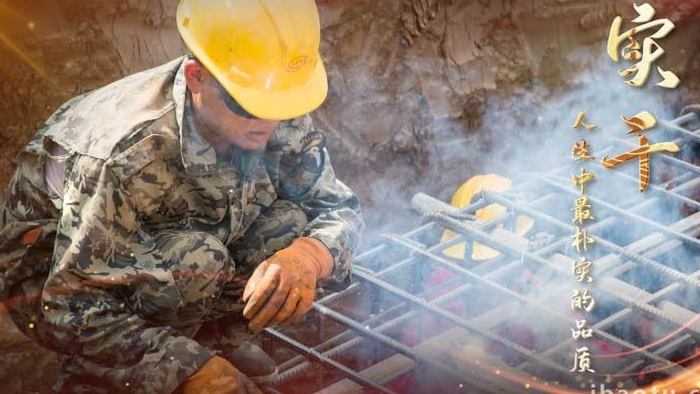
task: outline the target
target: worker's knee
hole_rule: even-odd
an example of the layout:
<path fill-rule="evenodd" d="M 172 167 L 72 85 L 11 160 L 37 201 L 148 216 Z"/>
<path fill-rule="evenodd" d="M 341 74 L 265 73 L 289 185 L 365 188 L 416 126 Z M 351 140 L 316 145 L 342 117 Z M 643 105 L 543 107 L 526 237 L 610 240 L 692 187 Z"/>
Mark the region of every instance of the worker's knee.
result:
<path fill-rule="evenodd" d="M 241 239 L 237 240 L 232 249 L 234 259 L 240 267 L 239 273 L 244 275 L 247 268 L 253 267 L 277 251 L 290 245 L 293 240 L 303 235 L 308 223 L 308 218 L 304 211 L 296 204 L 288 200 L 278 199 L 260 213 Z"/>
<path fill-rule="evenodd" d="M 271 216 L 270 213 L 274 216 L 281 216 L 284 221 L 288 224 L 290 230 L 295 231 L 302 231 L 308 223 L 308 217 L 301 207 L 294 203 L 288 200 L 278 199 L 270 206 L 269 211 L 262 214 L 265 216 Z"/>
<path fill-rule="evenodd" d="M 169 267 L 172 271 L 181 275 L 186 272 L 192 273 L 191 277 L 211 277 L 220 272 L 230 264 L 229 251 L 219 239 L 207 233 L 195 231 L 180 231 L 170 230 L 161 232 L 155 236 L 157 248 L 161 253 L 164 266 Z"/>
<path fill-rule="evenodd" d="M 155 236 L 157 246 L 162 255 L 162 264 L 170 273 L 171 279 L 166 283 L 148 281 L 132 286 L 131 303 L 142 316 L 175 326 L 190 325 L 202 318 L 209 310 L 222 291 L 225 282 L 233 273 L 233 263 L 230 259 L 228 249 L 214 236 L 201 232 L 165 231 Z"/>
<path fill-rule="evenodd" d="M 300 235 L 305 229 L 308 223 L 308 219 L 304 211 L 296 204 L 288 200 L 278 199 L 260 213 L 246 233 L 246 238 L 252 237 L 263 243 L 276 242 L 280 244 L 285 243 L 290 244 L 292 240 Z"/>

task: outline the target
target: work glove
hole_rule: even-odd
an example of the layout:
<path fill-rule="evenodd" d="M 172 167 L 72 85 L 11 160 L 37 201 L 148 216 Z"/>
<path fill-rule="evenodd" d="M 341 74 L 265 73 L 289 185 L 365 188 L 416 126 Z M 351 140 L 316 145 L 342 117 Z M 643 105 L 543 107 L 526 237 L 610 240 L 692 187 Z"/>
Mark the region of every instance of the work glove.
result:
<path fill-rule="evenodd" d="M 313 238 L 303 237 L 295 239 L 290 246 L 277 252 L 258 266 L 248 281 L 243 293 L 243 300 L 246 304 L 243 313 L 246 318 L 250 320 L 249 327 L 257 332 L 267 326 L 282 325 L 299 321 L 308 311 L 312 307 L 315 295 L 316 282 L 318 278 L 328 278 L 333 270 L 333 258 L 329 251 L 321 241 Z"/>
<path fill-rule="evenodd" d="M 252 381 L 239 371 L 230 363 L 222 357 L 214 356 L 184 382 L 181 386 L 181 394 L 263 394 Z"/>

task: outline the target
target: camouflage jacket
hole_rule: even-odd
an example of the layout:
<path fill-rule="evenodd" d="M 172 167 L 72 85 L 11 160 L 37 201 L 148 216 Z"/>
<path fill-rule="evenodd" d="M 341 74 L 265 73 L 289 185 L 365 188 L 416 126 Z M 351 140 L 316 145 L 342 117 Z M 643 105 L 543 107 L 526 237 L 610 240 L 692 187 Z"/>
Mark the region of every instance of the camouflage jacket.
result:
<path fill-rule="evenodd" d="M 161 229 L 204 230 L 228 245 L 242 235 L 260 211 L 279 197 L 297 203 L 310 218 L 306 235 L 323 241 L 335 258 L 334 280 L 343 281 L 348 275 L 351 256 L 357 248 L 362 223 L 358 200 L 352 191 L 335 177 L 324 144 L 324 135 L 314 129 L 308 116 L 281 123 L 258 160 L 241 160 L 235 153 L 230 161 L 220 160 L 212 146 L 188 125 L 186 110 L 187 95 L 181 58 L 159 67 L 127 77 L 100 89 L 69 101 L 56 111 L 21 154 L 17 172 L 0 215 L 0 258 L 11 258 L 14 252 L 6 247 L 28 228 L 40 226 L 56 234 L 53 256 L 42 296 L 43 317 L 54 326 L 51 342 L 59 352 L 78 359 L 82 371 L 88 370 L 117 387 L 138 387 L 147 382 L 148 392 L 170 392 L 212 355 L 211 351 L 168 327 L 156 327 L 125 309 L 117 289 L 140 278 L 168 281 L 171 273 L 163 263 L 151 235 Z M 68 163 L 62 198 L 46 192 L 41 164 L 47 156 L 47 140 L 66 148 Z"/>

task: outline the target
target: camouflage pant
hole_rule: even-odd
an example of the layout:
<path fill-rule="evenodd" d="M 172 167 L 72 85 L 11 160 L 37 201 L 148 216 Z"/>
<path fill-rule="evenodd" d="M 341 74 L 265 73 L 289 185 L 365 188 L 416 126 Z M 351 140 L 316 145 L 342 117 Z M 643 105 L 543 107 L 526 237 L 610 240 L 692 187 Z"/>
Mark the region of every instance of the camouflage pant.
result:
<path fill-rule="evenodd" d="M 307 217 L 297 205 L 285 200 L 277 200 L 260 214 L 242 238 L 238 240 L 228 248 L 214 236 L 203 232 L 167 230 L 153 235 L 163 255 L 164 263 L 172 267 L 174 281 L 170 283 L 141 283 L 131 284 L 124 289 L 123 296 L 131 310 L 155 324 L 171 326 L 211 349 L 222 351 L 224 358 L 227 352 L 253 337 L 255 333 L 247 328 L 247 321 L 242 315 L 243 305 L 240 300 L 247 279 L 259 263 L 277 251 L 289 245 L 293 240 L 301 235 L 307 223 Z M 52 348 L 40 308 L 40 296 L 43 286 L 43 277 L 36 276 L 22 282 L 12 290 L 9 299 L 13 301 L 10 313 L 17 326 L 27 335 L 47 347 Z"/>

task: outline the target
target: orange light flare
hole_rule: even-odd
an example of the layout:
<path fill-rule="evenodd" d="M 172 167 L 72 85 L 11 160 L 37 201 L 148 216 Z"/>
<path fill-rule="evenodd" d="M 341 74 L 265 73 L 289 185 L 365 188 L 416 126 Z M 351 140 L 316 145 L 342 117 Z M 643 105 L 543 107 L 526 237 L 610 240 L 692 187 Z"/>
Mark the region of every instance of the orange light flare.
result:
<path fill-rule="evenodd" d="M 700 391 L 700 363 L 696 363 L 684 371 L 675 375 L 662 380 L 656 381 L 649 385 L 642 388 L 651 392 L 663 392 L 663 390 L 675 390 L 676 393 L 688 393 L 694 390 Z M 696 347 L 694 355 L 687 359 L 696 358 L 700 355 Z"/>
<path fill-rule="evenodd" d="M 591 389 L 577 390 L 560 386 L 557 382 L 551 382 L 535 377 L 509 371 L 509 367 L 502 365 L 493 365 L 477 358 L 461 359 L 467 361 L 472 369 L 472 373 L 482 376 L 486 374 L 492 374 L 500 379 L 504 379 L 522 386 L 522 393 L 532 392 L 554 394 L 590 394 Z M 678 393 L 686 393 L 693 389 L 700 389 L 700 362 L 683 372 L 668 378 L 637 389 L 660 392 L 664 389 L 674 389 Z M 8 298 L 0 305 L 0 328 L 3 324 L 2 316 L 9 309 L 16 308 L 25 303 L 39 302 L 43 293 L 39 291 L 34 293 Z M 121 286 L 138 282 L 139 278 L 133 277 L 134 282 L 123 280 L 83 280 L 82 284 L 87 287 L 103 286 L 107 283 L 111 286 Z M 640 372 L 626 374 L 591 374 L 585 376 L 589 378 L 640 376 Z M 680 365 L 700 357 L 700 347 L 696 347 L 694 354 L 684 359 L 674 362 L 673 365 Z M 658 369 L 643 371 L 642 374 L 648 374 L 664 370 L 670 366 L 664 366 Z M 59 291 L 64 294 L 67 289 L 44 288 L 43 292 Z"/>
<path fill-rule="evenodd" d="M 523 389 L 521 393 L 533 392 L 536 393 L 561 394 L 590 394 L 590 390 L 580 391 L 558 386 L 558 382 L 548 382 L 535 377 L 529 377 L 525 375 L 509 372 L 505 367 L 494 366 L 477 359 L 469 362 L 474 369 L 479 369 L 474 373 L 483 376 L 487 374 L 495 375 L 503 379 L 522 385 Z"/>
<path fill-rule="evenodd" d="M 479 370 L 473 372 L 481 375 L 488 374 L 494 374 L 503 379 L 523 385 L 523 394 L 532 390 L 537 393 L 541 392 L 555 394 L 591 394 L 591 389 L 578 390 L 559 386 L 558 383 L 547 382 L 537 378 L 509 372 L 506 367 L 491 365 L 477 359 L 472 361 L 470 366 Z M 695 389 L 700 391 L 700 363 L 696 363 L 682 372 L 668 378 L 656 381 L 646 386 L 626 389 L 631 393 L 637 390 L 646 393 L 662 393 L 664 389 L 668 392 L 683 393 L 688 393 Z M 671 366 L 678 366 L 700 357 L 700 347 L 696 347 L 693 355 L 663 367 L 657 369 L 625 374 L 589 374 L 584 376 L 590 378 L 600 378 L 604 376 L 608 378 L 638 377 L 648 374 L 661 371 Z"/>
<path fill-rule="evenodd" d="M 6 32 L 0 30 L 0 46 L 6 47 L 37 74 L 43 79 L 50 83 L 52 86 L 57 87 L 55 81 L 50 78 L 48 74 L 38 62 L 33 59 L 30 53 L 17 42 L 13 40 Z M 0 26 L 9 26 L 8 20 L 15 23 L 20 22 L 24 28 L 33 31 L 36 27 L 33 21 L 27 18 L 19 12 L 5 3 L 0 1 L 0 20 L 3 20 Z"/>
<path fill-rule="evenodd" d="M 659 345 L 673 338 L 677 335 L 681 333 L 693 324 L 700 319 L 700 314 L 696 314 L 694 317 L 668 334 L 661 338 L 655 341 L 638 348 L 629 351 L 609 353 L 605 354 L 591 356 L 594 358 L 610 358 L 627 356 Z"/>
<path fill-rule="evenodd" d="M 658 368 L 623 374 L 608 374 L 612 377 L 630 377 L 643 378 L 647 375 L 663 371 L 669 368 L 677 366 L 680 367 L 685 367 L 682 365 L 688 363 L 691 361 L 700 357 L 700 348 L 696 347 L 693 354 L 680 360 L 672 362 L 669 364 Z M 694 376 L 698 378 L 696 383 L 700 383 L 700 364 L 696 363 L 689 367 L 685 371 L 664 380 L 664 381 L 681 376 L 689 372 L 693 372 Z M 655 382 L 646 387 L 650 388 L 658 383 Z M 700 385 L 696 388 L 700 389 Z"/>

